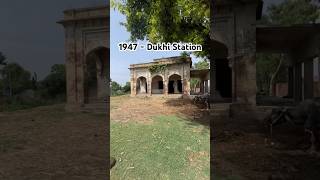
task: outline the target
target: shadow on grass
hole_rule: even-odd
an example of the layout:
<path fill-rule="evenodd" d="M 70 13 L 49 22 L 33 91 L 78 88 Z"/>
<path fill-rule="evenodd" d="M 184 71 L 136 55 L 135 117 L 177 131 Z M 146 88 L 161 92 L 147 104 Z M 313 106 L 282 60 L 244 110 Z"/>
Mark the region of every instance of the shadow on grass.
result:
<path fill-rule="evenodd" d="M 205 105 L 198 104 L 194 104 L 192 100 L 188 99 L 184 99 L 180 98 L 181 99 L 170 99 L 166 100 L 165 104 L 169 106 L 175 107 L 178 111 L 178 114 L 180 114 L 184 120 L 187 120 L 189 125 L 203 125 L 208 128 L 210 128 L 210 116 L 209 111 L 203 106 Z"/>

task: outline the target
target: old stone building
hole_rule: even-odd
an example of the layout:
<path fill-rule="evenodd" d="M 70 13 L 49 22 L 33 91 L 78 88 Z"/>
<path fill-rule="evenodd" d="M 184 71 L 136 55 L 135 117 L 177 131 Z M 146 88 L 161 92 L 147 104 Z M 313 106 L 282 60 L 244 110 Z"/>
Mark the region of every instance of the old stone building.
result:
<path fill-rule="evenodd" d="M 190 85 L 189 81 L 190 77 L 191 58 L 185 58 L 175 57 L 177 58 L 172 58 L 156 59 L 152 62 L 149 63 L 135 64 L 130 65 L 131 81 L 131 96 L 142 95 L 149 95 L 162 94 L 166 95 L 171 94 L 183 94 L 187 95 L 190 94 Z M 150 70 L 151 66 L 155 68 L 159 67 L 159 71 L 151 72 Z"/>
<path fill-rule="evenodd" d="M 101 7 L 96 7 L 76 9 L 72 9 L 64 11 L 64 19 L 58 22 L 58 23 L 62 24 L 65 30 L 65 45 L 67 88 L 67 104 L 66 109 L 72 111 L 77 111 L 86 109 L 90 109 L 90 104 L 95 111 L 99 106 L 100 107 L 102 111 L 106 112 L 108 107 L 102 104 L 103 105 L 98 106 L 97 104 L 102 103 L 107 100 L 108 102 L 109 88 L 109 27 L 109 7 L 105 6 L 99 6 Z"/>
<path fill-rule="evenodd" d="M 209 79 L 208 70 L 191 70 L 192 62 L 191 57 L 171 57 L 169 58 L 156 59 L 149 63 L 135 64 L 130 65 L 131 81 L 131 96 L 144 95 L 150 96 L 155 95 L 166 95 L 164 96 L 173 95 L 190 95 L 190 78 L 194 77 L 201 79 L 201 92 L 203 93 L 209 89 L 209 85 L 208 81 Z M 158 71 L 156 70 L 158 67 Z"/>
<path fill-rule="evenodd" d="M 257 91 L 256 82 L 256 53 L 260 52 L 269 53 L 281 53 L 285 54 L 290 65 L 288 68 L 289 85 L 288 89 L 289 95 L 297 101 L 318 96 L 319 88 L 319 72 L 320 38 L 320 28 L 319 24 L 296 25 L 290 26 L 258 26 L 257 22 L 261 17 L 263 4 L 263 0 L 213 0 L 211 8 L 211 30 L 210 34 L 211 40 L 211 45 L 214 50 L 214 59 L 211 59 L 211 84 L 211 95 L 214 99 L 216 91 L 229 91 L 232 98 L 231 112 L 246 112 L 255 108 L 256 104 L 256 95 Z M 230 85 L 219 85 L 218 80 L 227 76 L 225 83 Z"/>

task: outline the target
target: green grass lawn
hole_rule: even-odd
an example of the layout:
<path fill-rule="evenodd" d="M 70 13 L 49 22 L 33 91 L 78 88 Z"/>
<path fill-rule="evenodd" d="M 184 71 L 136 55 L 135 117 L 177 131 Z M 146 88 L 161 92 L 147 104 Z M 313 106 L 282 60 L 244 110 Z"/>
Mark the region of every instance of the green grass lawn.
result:
<path fill-rule="evenodd" d="M 123 179 L 128 180 L 133 179 L 150 180 L 157 179 L 184 180 L 189 179 L 193 180 L 210 179 L 210 145 L 209 128 L 199 124 L 192 124 L 188 121 L 179 117 L 173 116 L 158 116 L 153 118 L 153 122 L 145 124 L 132 122 L 128 123 L 124 123 L 111 121 L 111 155 L 117 159 L 117 163 L 111 171 L 111 180 Z"/>

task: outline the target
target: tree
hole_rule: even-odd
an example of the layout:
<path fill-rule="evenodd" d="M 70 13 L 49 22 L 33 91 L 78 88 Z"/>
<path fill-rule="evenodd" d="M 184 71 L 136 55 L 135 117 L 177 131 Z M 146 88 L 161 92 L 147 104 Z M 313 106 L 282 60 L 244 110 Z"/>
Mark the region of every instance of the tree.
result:
<path fill-rule="evenodd" d="M 18 64 L 16 63 L 9 63 L 3 68 L 1 73 L 2 73 L 4 87 L 10 96 L 17 94 L 23 91 L 23 90 L 30 89 L 31 87 L 31 79 L 30 81 L 31 76 L 30 72 L 26 70 Z"/>
<path fill-rule="evenodd" d="M 121 23 L 123 24 L 131 35 L 130 40 L 134 41 L 139 40 L 148 40 L 153 43 L 160 42 L 190 42 L 196 44 L 201 44 L 203 47 L 203 52 L 196 53 L 196 55 L 201 57 L 210 58 L 210 44 L 209 46 L 210 39 L 209 35 L 210 29 L 210 1 L 206 0 L 196 0 L 192 1 L 184 0 L 155 0 L 151 1 L 147 0 L 124 0 L 122 1 L 112 0 L 112 7 L 117 8 L 120 12 L 126 16 L 126 22 Z"/>
<path fill-rule="evenodd" d="M 126 82 L 126 84 L 122 87 L 122 91 L 125 93 L 127 93 L 131 91 L 131 83 L 130 82 Z"/>
<path fill-rule="evenodd" d="M 111 84 L 111 95 L 113 96 L 123 94 L 122 91 L 121 85 L 114 81 L 112 81 Z"/>
<path fill-rule="evenodd" d="M 194 64 L 194 69 L 199 69 L 197 70 L 205 69 L 209 69 L 209 64 L 208 62 L 204 60 L 202 60 L 198 61 L 198 62 Z M 193 91 L 195 91 L 197 86 L 200 82 L 199 79 L 192 78 L 190 81 L 190 86 L 192 90 L 193 88 Z"/>
<path fill-rule="evenodd" d="M 300 24 L 311 23 L 315 23 L 316 21 L 319 17 L 319 8 L 317 4 L 313 3 L 313 1 L 311 0 L 286 0 L 281 3 L 277 5 L 271 5 L 268 9 L 268 14 L 269 12 L 268 18 L 271 24 L 285 25 Z"/>
<path fill-rule="evenodd" d="M 203 60 L 200 61 L 194 64 L 194 68 L 199 70 L 204 69 L 209 69 L 209 63 L 207 61 Z"/>
<path fill-rule="evenodd" d="M 43 97 L 44 96 L 48 96 L 46 97 L 54 98 L 59 95 L 62 95 L 66 93 L 66 74 L 65 65 L 63 64 L 56 64 L 51 67 L 51 71 L 49 75 L 45 77 L 45 79 L 40 82 L 41 89 Z"/>
<path fill-rule="evenodd" d="M 286 0 L 281 3 L 277 5 L 272 5 L 268 7 L 267 14 L 263 16 L 262 21 L 261 19 L 260 24 L 283 25 L 303 24 L 308 23 L 312 23 L 316 21 L 319 17 L 319 8 L 310 0 Z M 273 87 L 276 82 L 283 82 L 287 77 L 286 64 L 284 60 L 284 54 L 262 54 L 257 54 L 257 83 L 259 91 L 268 91 L 271 96 L 273 95 Z"/>

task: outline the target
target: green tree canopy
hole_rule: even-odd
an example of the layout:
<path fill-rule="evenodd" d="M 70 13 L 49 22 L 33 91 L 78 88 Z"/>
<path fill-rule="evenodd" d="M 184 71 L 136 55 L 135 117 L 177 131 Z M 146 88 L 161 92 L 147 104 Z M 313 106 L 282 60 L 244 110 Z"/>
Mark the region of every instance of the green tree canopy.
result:
<path fill-rule="evenodd" d="M 301 24 L 310 23 L 314 23 L 319 17 L 319 7 L 311 0 L 286 0 L 281 3 L 277 5 L 272 5 L 268 7 L 268 15 L 267 15 L 269 23 L 273 24 L 284 25 Z"/>
<path fill-rule="evenodd" d="M 192 1 L 184 0 L 125 0 L 121 1 L 117 0 L 112 0 L 112 6 L 117 9 L 126 16 L 126 22 L 122 23 L 131 35 L 130 40 L 134 41 L 139 40 L 148 40 L 153 43 L 160 42 L 190 42 L 196 44 L 202 44 L 204 51 L 196 54 L 197 56 L 208 57 L 210 48 L 209 43 L 210 39 L 209 35 L 210 29 L 210 1 L 206 0 L 196 0 Z"/>
<path fill-rule="evenodd" d="M 24 90 L 31 88 L 31 76 L 30 72 L 24 69 L 23 67 L 16 63 L 9 63 L 3 68 L 1 73 L 3 78 L 3 80 L 2 80 L 5 87 L 6 91 L 10 93 L 10 95 L 14 95 L 19 93 L 23 91 Z"/>
<path fill-rule="evenodd" d="M 131 90 L 131 83 L 130 82 L 126 82 L 126 83 L 122 88 L 123 92 L 126 93 L 130 92 Z"/>
<path fill-rule="evenodd" d="M 40 82 L 40 85 L 42 90 L 42 94 L 43 96 L 47 96 L 53 98 L 59 95 L 64 94 L 65 94 L 66 90 L 66 74 L 65 65 L 63 64 L 56 64 L 51 67 L 51 71 L 49 75 L 45 77 L 45 79 Z"/>
<path fill-rule="evenodd" d="M 198 61 L 198 62 L 194 64 L 194 68 L 197 69 L 209 69 L 209 63 L 208 62 L 204 60 L 202 60 Z"/>
<path fill-rule="evenodd" d="M 291 25 L 296 24 L 301 24 L 312 23 L 316 21 L 319 17 L 319 7 L 310 0 L 285 0 L 279 4 L 275 5 L 271 5 L 267 10 L 267 14 L 265 14 L 259 24 Z M 269 54 L 261 53 L 257 55 L 257 83 L 258 89 L 268 92 L 269 90 L 269 94 L 272 95 L 272 87 L 274 83 L 281 82 L 285 82 L 287 77 L 286 66 L 287 62 L 280 59 L 284 57 L 279 54 Z"/>

